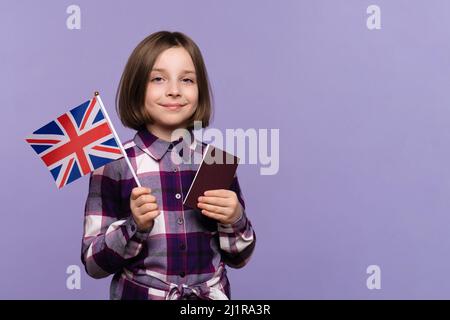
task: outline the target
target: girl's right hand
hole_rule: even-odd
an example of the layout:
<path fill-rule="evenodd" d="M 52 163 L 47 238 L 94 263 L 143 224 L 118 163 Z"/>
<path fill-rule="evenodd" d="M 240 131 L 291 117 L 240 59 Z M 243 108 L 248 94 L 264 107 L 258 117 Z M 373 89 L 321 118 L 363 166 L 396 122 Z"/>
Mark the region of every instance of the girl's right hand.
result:
<path fill-rule="evenodd" d="M 143 187 L 136 187 L 132 189 L 130 200 L 130 207 L 133 217 L 133 218 L 137 225 L 139 231 L 144 232 L 148 231 L 152 227 L 154 223 L 154 219 L 160 214 L 156 201 L 156 197 L 151 194 L 151 189 Z"/>

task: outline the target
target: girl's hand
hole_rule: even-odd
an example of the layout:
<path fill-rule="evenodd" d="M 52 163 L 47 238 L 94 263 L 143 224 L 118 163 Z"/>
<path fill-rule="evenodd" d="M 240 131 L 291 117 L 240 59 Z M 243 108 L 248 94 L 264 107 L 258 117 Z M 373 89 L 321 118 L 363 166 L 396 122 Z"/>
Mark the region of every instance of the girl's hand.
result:
<path fill-rule="evenodd" d="M 151 189 L 143 187 L 134 187 L 132 191 L 130 198 L 130 207 L 133 217 L 133 218 L 137 225 L 139 231 L 144 232 L 148 230 L 153 226 L 154 220 L 160 213 L 156 201 L 156 197 L 151 194 Z"/>
<path fill-rule="evenodd" d="M 241 205 L 235 192 L 230 190 L 220 189 L 216 190 L 209 190 L 204 193 L 204 196 L 200 196 L 198 199 L 198 206 L 201 210 L 202 214 L 218 221 L 223 224 L 232 224 L 238 220 L 243 212 L 243 209 Z"/>

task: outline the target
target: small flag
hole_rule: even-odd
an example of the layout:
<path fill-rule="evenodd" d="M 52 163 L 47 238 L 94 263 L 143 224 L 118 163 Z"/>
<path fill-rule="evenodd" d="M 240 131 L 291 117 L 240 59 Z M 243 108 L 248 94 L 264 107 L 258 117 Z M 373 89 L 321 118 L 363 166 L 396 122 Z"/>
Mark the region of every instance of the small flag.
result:
<path fill-rule="evenodd" d="M 97 94 L 94 98 L 76 107 L 35 131 L 26 140 L 47 166 L 56 183 L 57 187 L 61 188 L 67 184 L 114 160 L 124 157 L 123 147 L 115 134 L 106 112 L 102 106 L 100 98 Z"/>

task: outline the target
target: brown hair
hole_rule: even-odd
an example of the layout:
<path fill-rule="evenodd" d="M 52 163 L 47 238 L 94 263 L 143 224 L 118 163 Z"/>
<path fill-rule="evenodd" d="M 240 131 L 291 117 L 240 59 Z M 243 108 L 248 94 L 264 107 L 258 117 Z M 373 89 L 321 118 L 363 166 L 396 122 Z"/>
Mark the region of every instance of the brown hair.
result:
<path fill-rule="evenodd" d="M 120 80 L 116 95 L 116 109 L 121 121 L 124 126 L 138 130 L 148 123 L 152 123 L 153 121 L 145 109 L 145 95 L 150 72 L 159 54 L 168 49 L 174 47 L 182 47 L 187 50 L 191 57 L 195 68 L 199 93 L 197 109 L 188 121 L 187 129 L 192 129 L 195 121 L 201 121 L 203 127 L 207 127 L 212 116 L 212 105 L 211 103 L 212 93 L 205 65 L 200 50 L 193 40 L 186 35 L 180 32 L 159 31 L 148 36 L 138 44 L 131 54 L 127 62 Z"/>

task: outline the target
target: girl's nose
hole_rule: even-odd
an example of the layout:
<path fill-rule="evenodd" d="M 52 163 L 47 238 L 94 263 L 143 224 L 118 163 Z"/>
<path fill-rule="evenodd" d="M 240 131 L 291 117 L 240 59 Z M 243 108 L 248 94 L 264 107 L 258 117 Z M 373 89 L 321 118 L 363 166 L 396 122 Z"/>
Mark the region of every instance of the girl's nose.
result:
<path fill-rule="evenodd" d="M 167 95 L 170 96 L 178 96 L 180 93 L 179 86 L 178 88 L 178 84 L 175 80 L 175 82 L 171 81 L 170 83 L 169 81 L 169 86 L 167 91 Z"/>

